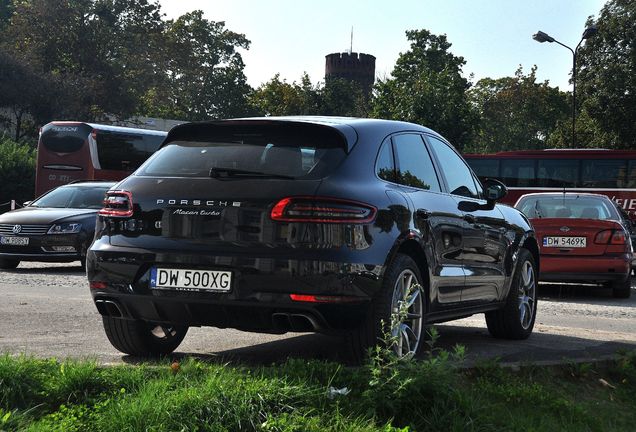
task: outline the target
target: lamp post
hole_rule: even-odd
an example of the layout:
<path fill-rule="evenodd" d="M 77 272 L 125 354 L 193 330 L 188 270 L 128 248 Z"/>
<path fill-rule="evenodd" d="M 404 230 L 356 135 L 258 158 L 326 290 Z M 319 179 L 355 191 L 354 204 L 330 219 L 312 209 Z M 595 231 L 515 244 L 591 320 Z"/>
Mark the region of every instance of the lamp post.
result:
<path fill-rule="evenodd" d="M 576 66 L 576 59 L 579 47 L 583 41 L 595 35 L 598 31 L 596 26 L 590 26 L 584 30 L 582 37 L 574 50 L 572 48 L 564 44 L 547 34 L 541 31 L 539 31 L 531 37 L 539 43 L 547 42 L 551 43 L 554 42 L 566 48 L 572 52 L 573 58 L 572 80 L 573 84 L 572 113 L 572 148 L 576 147 L 575 123 L 576 115 L 576 75 L 577 71 Z"/>

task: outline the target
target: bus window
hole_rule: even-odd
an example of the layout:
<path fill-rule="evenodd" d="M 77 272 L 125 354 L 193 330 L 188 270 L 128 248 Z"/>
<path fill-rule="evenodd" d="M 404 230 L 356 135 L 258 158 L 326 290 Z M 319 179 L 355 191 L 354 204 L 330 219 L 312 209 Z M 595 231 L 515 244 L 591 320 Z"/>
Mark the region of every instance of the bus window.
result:
<path fill-rule="evenodd" d="M 539 159 L 537 162 L 537 186 L 544 187 L 567 187 L 571 188 L 577 186 L 577 182 L 579 175 L 579 161 L 570 159 Z"/>
<path fill-rule="evenodd" d="M 535 172 L 534 167 L 535 163 L 534 160 L 525 159 L 509 159 L 501 161 L 501 177 L 503 182 L 508 186 L 525 186 L 527 187 L 535 185 Z"/>
<path fill-rule="evenodd" d="M 624 187 L 629 188 L 636 188 L 636 160 L 629 160 L 628 163 L 628 170 L 626 173 L 626 177 Z"/>
<path fill-rule="evenodd" d="M 131 134 L 98 130 L 96 136 L 97 150 L 99 163 L 101 169 L 112 170 L 123 170 L 132 171 L 139 167 L 159 146 L 165 137 L 161 136 Z"/>
<path fill-rule="evenodd" d="M 500 179 L 499 164 L 499 160 L 494 159 L 478 158 L 468 159 L 467 161 L 477 176 L 482 180 L 485 178 L 493 178 Z"/>
<path fill-rule="evenodd" d="M 626 175 L 626 161 L 617 159 L 593 160 L 582 160 L 581 171 L 581 179 L 583 187 L 605 188 L 617 188 L 623 183 Z"/>

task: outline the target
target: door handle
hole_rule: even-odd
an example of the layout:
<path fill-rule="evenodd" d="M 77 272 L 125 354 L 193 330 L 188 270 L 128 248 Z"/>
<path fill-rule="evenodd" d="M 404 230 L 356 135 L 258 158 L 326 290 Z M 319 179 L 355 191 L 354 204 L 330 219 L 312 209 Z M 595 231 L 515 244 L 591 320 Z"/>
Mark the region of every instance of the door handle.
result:
<path fill-rule="evenodd" d="M 416 212 L 416 216 L 421 219 L 428 219 L 432 214 L 432 212 L 426 209 L 418 209 Z"/>
<path fill-rule="evenodd" d="M 463 219 L 467 222 L 471 224 L 474 224 L 476 220 L 475 216 L 474 216 L 470 214 L 465 214 L 463 217 Z"/>

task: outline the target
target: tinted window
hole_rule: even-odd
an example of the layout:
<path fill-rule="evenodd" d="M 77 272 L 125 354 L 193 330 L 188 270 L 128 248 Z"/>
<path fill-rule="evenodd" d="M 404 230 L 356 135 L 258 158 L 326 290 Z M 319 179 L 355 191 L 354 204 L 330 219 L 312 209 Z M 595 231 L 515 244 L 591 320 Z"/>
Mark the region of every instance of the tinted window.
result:
<path fill-rule="evenodd" d="M 609 220 L 620 220 L 617 210 L 612 203 L 600 198 L 579 196 L 576 195 L 572 196 L 558 196 L 530 197 L 522 199 L 516 207 L 530 218 L 579 218 Z"/>
<path fill-rule="evenodd" d="M 632 188 L 636 188 L 636 160 L 632 160 L 628 161 L 628 169 L 624 183 L 624 185 L 618 185 L 621 187 Z"/>
<path fill-rule="evenodd" d="M 111 184 L 98 187 L 76 187 L 70 186 L 60 187 L 51 191 L 40 198 L 32 202 L 30 206 L 38 207 L 57 208 L 87 208 L 98 209 L 102 208 L 105 193 L 109 188 Z"/>
<path fill-rule="evenodd" d="M 321 178 L 335 169 L 345 156 L 344 145 L 341 136 L 310 128 L 260 127 L 238 128 L 226 131 L 206 130 L 208 136 L 198 136 L 196 140 L 178 140 L 169 143 L 144 164 L 137 174 L 144 176 L 207 177 L 212 169 L 234 171 L 231 175 L 234 179 L 256 175 L 287 176 L 296 178 L 311 179 Z"/>
<path fill-rule="evenodd" d="M 501 180 L 508 186 L 535 186 L 536 184 L 535 177 L 534 160 L 527 160 L 505 159 L 501 161 Z"/>
<path fill-rule="evenodd" d="M 610 188 L 618 187 L 623 178 L 625 178 L 627 166 L 625 160 L 582 160 L 581 169 L 581 179 L 583 187 Z"/>
<path fill-rule="evenodd" d="M 467 165 L 451 147 L 442 141 L 432 137 L 427 137 L 432 146 L 433 150 L 438 158 L 443 171 L 451 194 L 474 198 L 479 198 L 481 195 L 481 189 L 478 190 L 474 180 L 473 174 Z"/>
<path fill-rule="evenodd" d="M 425 144 L 421 136 L 413 134 L 395 135 L 392 139 L 395 146 L 397 169 L 397 182 L 405 185 L 433 191 L 441 191 L 438 179 L 429 154 Z"/>
<path fill-rule="evenodd" d="M 539 159 L 537 163 L 537 186 L 550 187 L 576 187 L 579 175 L 579 160 L 557 159 Z"/>
<path fill-rule="evenodd" d="M 86 125 L 48 125 L 43 128 L 40 142 L 46 149 L 58 153 L 70 153 L 75 152 L 81 149 L 88 138 L 91 128 Z"/>
<path fill-rule="evenodd" d="M 139 167 L 150 155 L 154 153 L 159 146 L 163 141 L 165 137 L 158 135 L 147 135 L 105 131 L 98 131 L 96 138 L 99 162 L 102 169 L 131 171 Z"/>
<path fill-rule="evenodd" d="M 377 161 L 376 168 L 376 172 L 379 178 L 389 181 L 394 182 L 395 180 L 395 169 L 391 141 L 387 140 L 382 147 Z"/>
<path fill-rule="evenodd" d="M 468 158 L 466 161 L 471 167 L 475 173 L 479 178 L 499 178 L 499 160 L 494 159 L 476 158 Z"/>

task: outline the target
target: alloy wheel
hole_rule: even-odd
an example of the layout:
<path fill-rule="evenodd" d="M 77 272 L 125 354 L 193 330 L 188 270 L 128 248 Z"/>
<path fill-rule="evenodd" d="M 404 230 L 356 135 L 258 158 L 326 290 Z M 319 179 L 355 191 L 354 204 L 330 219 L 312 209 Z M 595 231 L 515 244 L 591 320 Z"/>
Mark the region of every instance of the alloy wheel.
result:
<path fill-rule="evenodd" d="M 421 340 L 423 328 L 423 320 L 424 302 L 422 288 L 413 271 L 407 269 L 401 272 L 397 279 L 394 287 L 391 308 L 391 328 L 392 346 L 395 353 L 400 357 L 413 356 L 417 351 Z"/>
<path fill-rule="evenodd" d="M 533 267 L 531 262 L 525 261 L 522 266 L 521 271 L 521 276 L 519 280 L 519 295 L 518 299 L 519 309 L 519 317 L 522 328 L 526 330 L 530 327 L 533 321 L 534 312 L 536 300 L 536 281 Z"/>

